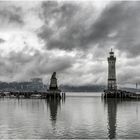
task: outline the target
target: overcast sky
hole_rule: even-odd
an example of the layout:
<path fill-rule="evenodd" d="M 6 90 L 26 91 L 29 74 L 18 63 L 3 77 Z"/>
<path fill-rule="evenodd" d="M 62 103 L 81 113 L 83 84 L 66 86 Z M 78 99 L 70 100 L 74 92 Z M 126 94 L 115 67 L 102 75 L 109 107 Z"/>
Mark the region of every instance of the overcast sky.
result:
<path fill-rule="evenodd" d="M 78 85 L 107 84 L 107 70 L 108 66 L 107 59 L 108 53 L 112 47 L 117 58 L 116 66 L 117 70 L 117 82 L 120 84 L 130 84 L 134 85 L 136 82 L 140 83 L 140 2 L 128 1 L 130 2 L 122 1 L 103 1 L 96 0 L 92 1 L 26 1 L 10 1 L 0 2 L 0 81 L 28 81 L 30 78 L 39 77 L 43 78 L 43 81 L 48 84 L 52 72 L 56 71 L 59 83 L 59 84 Z"/>

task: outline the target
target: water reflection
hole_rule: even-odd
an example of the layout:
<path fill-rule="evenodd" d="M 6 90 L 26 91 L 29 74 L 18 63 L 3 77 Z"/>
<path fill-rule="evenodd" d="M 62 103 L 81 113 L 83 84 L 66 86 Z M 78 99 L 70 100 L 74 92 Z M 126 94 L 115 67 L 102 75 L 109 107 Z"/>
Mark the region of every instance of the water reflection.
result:
<path fill-rule="evenodd" d="M 61 106 L 61 102 L 60 101 L 62 100 L 58 99 L 50 99 L 46 100 L 47 102 L 47 107 L 49 108 L 50 112 L 50 119 L 52 123 L 52 126 L 55 126 L 57 120 L 57 116 L 58 108 L 62 107 Z"/>
<path fill-rule="evenodd" d="M 67 139 L 74 138 L 81 139 L 85 138 L 96 139 L 110 139 L 115 138 L 124 139 L 128 139 L 140 138 L 139 129 L 140 131 L 140 101 L 125 101 L 110 99 L 101 101 L 101 97 L 67 97 L 66 100 L 55 100 L 33 99 L 10 99 L 6 98 L 4 99 L 0 99 L 0 139 L 4 138 L 22 139 L 58 139 L 62 139 L 66 138 Z"/>
<path fill-rule="evenodd" d="M 105 102 L 106 105 L 107 103 L 108 120 L 108 135 L 109 139 L 114 139 L 116 136 L 116 131 L 117 123 L 116 125 L 117 111 L 117 106 L 118 100 L 116 99 L 108 99 L 104 100 Z"/>

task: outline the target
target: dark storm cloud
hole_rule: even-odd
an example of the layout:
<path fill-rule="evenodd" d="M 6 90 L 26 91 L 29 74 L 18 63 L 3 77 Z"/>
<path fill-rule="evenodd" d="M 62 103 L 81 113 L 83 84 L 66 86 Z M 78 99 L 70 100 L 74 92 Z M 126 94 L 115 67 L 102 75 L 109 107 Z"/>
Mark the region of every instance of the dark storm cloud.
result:
<path fill-rule="evenodd" d="M 111 4 L 102 11 L 101 16 L 97 19 L 95 23 L 94 22 L 90 28 L 90 31 L 88 35 L 87 37 L 86 35 L 86 40 L 85 42 L 87 43 L 93 41 L 93 42 L 96 41 L 94 42 L 100 41 L 104 41 L 108 39 L 108 40 L 110 39 L 108 35 L 114 31 L 121 29 L 121 26 L 124 22 L 126 20 L 130 17 L 127 16 L 127 14 L 129 15 L 128 11 L 125 10 L 128 8 L 127 4 L 129 3 L 127 2 L 114 2 Z"/>
<path fill-rule="evenodd" d="M 114 47 L 119 50 L 126 53 L 128 57 L 129 56 L 134 57 L 140 54 L 140 42 L 138 37 L 140 34 L 139 26 L 140 24 L 139 16 L 140 10 L 140 2 L 129 2 L 125 1 L 123 2 L 115 2 L 110 5 L 107 7 L 105 9 L 102 13 L 98 20 L 91 26 L 91 32 L 86 38 L 86 43 L 93 41 L 94 42 L 92 43 L 97 42 L 99 43 L 99 47 L 107 47 L 106 43 L 113 42 L 115 43 Z M 112 33 L 112 37 L 111 35 Z"/>
<path fill-rule="evenodd" d="M 22 25 L 24 24 L 23 17 L 22 9 L 21 7 L 17 7 L 13 5 L 9 5 L 8 3 L 1 2 L 0 5 L 0 22 L 2 26 L 2 27 L 7 26 L 9 26 L 11 24 L 15 24 L 16 26 L 18 25 Z"/>
<path fill-rule="evenodd" d="M 80 3 L 71 2 L 67 2 L 59 3 L 55 1 L 48 1 L 50 2 L 45 2 L 42 4 L 43 12 L 42 18 L 44 18 L 45 24 L 41 29 L 39 36 L 46 42 L 46 46 L 50 49 L 57 48 L 68 50 L 71 50 L 76 47 L 81 47 L 81 38 L 85 36 L 85 28 L 86 24 L 88 21 L 89 16 L 88 14 L 93 12 L 94 11 L 92 6 L 87 8 L 88 9 L 84 9 Z M 93 11 L 92 12 L 88 12 L 91 11 Z M 88 27 L 87 25 L 86 29 Z"/>
<path fill-rule="evenodd" d="M 88 48 L 90 44 L 95 44 L 99 43 L 101 46 L 101 42 L 103 42 L 105 37 L 106 37 L 109 32 L 111 28 L 111 25 L 114 26 L 113 23 L 107 21 L 110 21 L 110 17 L 108 10 L 103 11 L 103 13 L 99 19 L 98 18 L 96 22 L 91 18 L 95 19 L 94 7 L 90 5 L 87 5 L 86 9 L 81 5 L 83 4 L 78 4 L 74 2 L 68 3 L 66 2 L 60 3 L 53 1 L 55 2 L 46 2 L 42 4 L 43 12 L 43 16 L 45 21 L 45 25 L 43 26 L 39 35 L 40 37 L 46 41 L 46 45 L 49 49 L 58 48 L 62 49 L 71 50 L 74 48 L 79 48 L 84 49 Z M 53 22 L 54 22 L 53 26 L 49 28 L 48 21 Z M 111 20 L 112 21 L 116 24 L 113 20 Z M 55 28 L 57 29 L 55 31 L 54 27 Z M 57 36 L 54 35 L 58 34 L 57 35 Z"/>
<path fill-rule="evenodd" d="M 111 47 L 115 47 L 115 54 L 117 57 L 117 65 L 116 63 L 118 77 L 117 78 L 118 83 L 125 83 L 129 82 L 134 83 L 139 80 L 139 72 L 140 66 L 138 65 L 139 61 L 140 47 L 140 20 L 139 16 L 140 10 L 140 2 L 111 2 L 106 7 L 102 7 L 97 10 L 96 3 L 92 2 L 78 2 L 70 1 L 68 2 L 64 1 L 60 2 L 56 1 L 47 1 L 41 2 L 39 6 L 33 6 L 26 8 L 25 3 L 17 5 L 10 4 L 5 6 L 0 6 L 0 22 L 1 28 L 5 27 L 6 33 L 0 35 L 0 43 L 5 43 L 0 46 L 1 51 L 0 58 L 0 79 L 9 81 L 16 80 L 27 80 L 34 77 L 41 77 L 47 81 L 53 71 L 60 73 L 60 83 L 72 85 L 105 84 L 107 80 L 107 60 L 106 58 Z M 24 26 L 20 34 L 19 26 L 24 25 Z M 36 36 L 36 32 L 39 38 L 39 42 Z M 4 41 L 2 35 L 6 35 L 4 37 L 5 41 Z M 23 43 L 24 39 L 27 44 Z M 28 14 L 29 11 L 32 12 Z"/>
<path fill-rule="evenodd" d="M 104 9 L 101 14 L 96 20 L 92 20 L 94 17 L 94 8 L 87 4 L 86 13 L 84 15 L 85 9 L 82 4 L 78 4 L 74 2 L 59 2 L 53 1 L 51 2 L 43 2 L 42 7 L 43 11 L 42 18 L 44 18 L 45 23 L 40 32 L 39 35 L 46 43 L 47 48 L 51 49 L 56 48 L 68 50 L 71 50 L 75 48 L 86 49 L 92 46 L 98 45 L 99 48 L 110 48 L 112 44 L 116 49 L 127 53 L 127 56 L 132 57 L 139 55 L 140 49 L 140 43 L 139 39 L 140 33 L 140 21 L 139 17 L 140 9 L 140 2 L 130 2 L 126 1 L 122 2 L 113 2 Z"/>
<path fill-rule="evenodd" d="M 38 75 L 38 76 L 42 75 L 46 75 L 50 74 L 54 71 L 60 72 L 60 71 L 62 72 L 67 69 L 71 67 L 72 65 L 72 61 L 71 57 L 65 56 L 56 57 L 52 57 L 40 55 L 36 60 L 31 63 L 32 65 L 30 69 L 27 73 L 31 76 L 31 75 L 33 76 Z"/>
<path fill-rule="evenodd" d="M 9 55 L 5 57 L 0 56 L 0 75 L 6 75 L 5 81 L 6 79 L 9 80 L 10 78 L 10 81 L 15 80 L 26 80 L 26 81 L 33 77 L 43 77 L 51 74 L 53 71 L 62 72 L 67 69 L 71 67 L 73 62 L 74 62 L 73 58 L 72 58 L 69 56 L 54 56 L 49 53 L 43 53 L 43 54 L 38 51 L 37 51 L 33 54 L 35 55 L 30 55 L 23 52 L 17 52 L 19 53 L 13 52 L 11 52 L 10 55 Z"/>
<path fill-rule="evenodd" d="M 4 43 L 5 41 L 5 40 L 0 38 L 0 43 Z"/>
<path fill-rule="evenodd" d="M 35 57 L 38 56 L 39 52 L 36 51 L 36 53 L 32 56 L 28 55 L 30 54 L 25 54 L 24 52 L 20 52 L 16 53 L 17 52 L 11 52 L 9 56 L 8 55 L 7 60 L 12 62 L 13 64 L 17 63 L 18 65 L 18 63 L 23 65 L 31 61 L 33 61 L 34 58 L 32 57 L 34 56 Z"/>
<path fill-rule="evenodd" d="M 89 36 L 93 36 L 95 38 L 97 37 L 98 40 L 107 42 L 112 41 L 116 42 L 116 43 L 115 47 L 121 51 L 125 52 L 127 55 L 133 57 L 139 55 L 140 49 L 140 43 L 139 39 L 140 31 L 139 27 L 140 23 L 139 17 L 140 9 L 140 2 L 129 2 L 126 1 L 122 2 L 118 2 L 114 3 L 111 7 L 106 8 L 103 12 L 102 16 L 100 17 L 99 21 L 96 22 L 94 26 L 95 30 L 95 32 L 93 29 L 93 34 Z M 109 37 L 109 33 L 110 34 L 114 32 L 117 34 L 112 37 Z"/>

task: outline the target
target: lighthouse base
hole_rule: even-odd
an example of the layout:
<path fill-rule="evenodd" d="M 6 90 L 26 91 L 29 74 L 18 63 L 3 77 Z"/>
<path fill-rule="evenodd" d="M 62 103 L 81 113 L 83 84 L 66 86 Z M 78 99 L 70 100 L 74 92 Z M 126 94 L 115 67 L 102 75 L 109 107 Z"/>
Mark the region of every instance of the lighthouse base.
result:
<path fill-rule="evenodd" d="M 111 91 L 109 90 L 105 90 L 103 94 L 102 95 L 103 98 L 123 98 L 136 99 L 140 99 L 140 94 L 136 94 L 135 92 L 132 92 L 120 90 L 115 90 Z"/>

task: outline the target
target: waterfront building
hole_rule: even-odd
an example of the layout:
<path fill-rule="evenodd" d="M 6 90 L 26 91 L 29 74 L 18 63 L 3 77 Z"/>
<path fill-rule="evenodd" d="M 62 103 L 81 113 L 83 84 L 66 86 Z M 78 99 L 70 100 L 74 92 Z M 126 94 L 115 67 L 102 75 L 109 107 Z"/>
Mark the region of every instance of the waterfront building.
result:
<path fill-rule="evenodd" d="M 45 90 L 44 87 L 43 82 L 41 78 L 32 78 L 30 83 L 29 88 L 33 90 L 31 91 L 41 91 Z"/>

